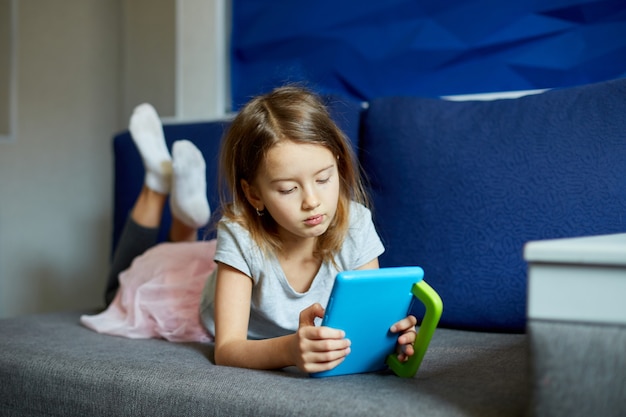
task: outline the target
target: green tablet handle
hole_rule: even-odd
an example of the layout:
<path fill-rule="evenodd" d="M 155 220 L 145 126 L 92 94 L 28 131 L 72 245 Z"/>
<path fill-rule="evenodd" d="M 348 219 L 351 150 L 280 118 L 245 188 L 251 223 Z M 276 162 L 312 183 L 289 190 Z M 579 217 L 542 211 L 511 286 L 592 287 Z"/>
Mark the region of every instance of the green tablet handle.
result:
<path fill-rule="evenodd" d="M 430 343 L 432 337 L 436 329 L 443 310 L 443 304 L 441 298 L 433 288 L 428 285 L 425 281 L 421 280 L 413 285 L 412 290 L 413 295 L 419 299 L 424 304 L 426 311 L 413 345 L 414 349 L 414 353 L 407 361 L 402 362 L 397 359 L 397 354 L 390 354 L 387 358 L 386 363 L 395 374 L 401 377 L 409 378 L 414 376 L 419 368 Z"/>

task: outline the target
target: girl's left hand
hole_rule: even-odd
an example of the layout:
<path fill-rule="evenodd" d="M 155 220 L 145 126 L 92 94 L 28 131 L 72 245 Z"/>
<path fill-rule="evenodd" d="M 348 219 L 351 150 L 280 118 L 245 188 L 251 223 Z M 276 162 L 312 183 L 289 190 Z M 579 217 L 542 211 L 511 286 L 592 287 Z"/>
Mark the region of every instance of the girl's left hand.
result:
<path fill-rule="evenodd" d="M 398 339 L 398 345 L 397 350 L 398 354 L 397 359 L 402 362 L 405 361 L 414 354 L 413 344 L 416 339 L 416 329 L 417 319 L 411 315 L 390 326 L 390 331 L 393 333 L 401 333 Z"/>

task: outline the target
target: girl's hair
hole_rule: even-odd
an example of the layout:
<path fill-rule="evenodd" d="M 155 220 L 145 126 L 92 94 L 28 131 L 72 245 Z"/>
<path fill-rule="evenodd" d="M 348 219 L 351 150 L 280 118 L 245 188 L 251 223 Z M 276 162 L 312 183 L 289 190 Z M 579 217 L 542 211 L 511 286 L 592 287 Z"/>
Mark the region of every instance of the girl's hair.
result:
<path fill-rule="evenodd" d="M 321 145 L 337 157 L 340 186 L 338 206 L 334 219 L 326 232 L 318 238 L 314 255 L 323 261 L 334 262 L 334 255 L 340 250 L 348 230 L 350 201 L 354 200 L 367 206 L 368 202 L 360 176 L 360 169 L 346 136 L 332 120 L 326 108 L 318 96 L 302 87 L 286 86 L 274 90 L 267 94 L 254 98 L 243 107 L 233 121 L 222 145 L 220 163 L 220 188 L 221 206 L 225 217 L 240 224 L 250 232 L 252 237 L 264 252 L 273 251 L 278 254 L 283 247 L 278 235 L 277 225 L 270 215 L 260 216 L 247 200 L 241 185 L 242 180 L 253 183 L 268 151 L 278 143 L 287 140 L 296 143 Z"/>

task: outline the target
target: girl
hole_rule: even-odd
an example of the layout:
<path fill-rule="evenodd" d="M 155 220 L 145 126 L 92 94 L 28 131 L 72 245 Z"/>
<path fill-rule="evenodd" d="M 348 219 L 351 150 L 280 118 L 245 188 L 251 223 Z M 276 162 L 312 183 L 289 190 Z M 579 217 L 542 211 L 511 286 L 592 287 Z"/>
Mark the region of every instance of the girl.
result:
<path fill-rule="evenodd" d="M 306 372 L 318 372 L 334 368 L 350 353 L 350 344 L 343 331 L 314 325 L 317 318 L 321 318 L 337 272 L 349 269 L 378 268 L 378 257 L 384 249 L 374 228 L 355 161 L 345 136 L 333 122 L 318 97 L 303 88 L 283 87 L 252 100 L 239 112 L 223 142 L 221 161 L 223 217 L 217 227 L 217 247 L 214 257 L 217 268 L 206 281 L 200 302 L 202 322 L 215 341 L 216 364 L 261 369 L 274 369 L 294 365 Z M 410 316 L 391 326 L 391 331 L 398 333 L 399 359 L 404 360 L 413 354 L 416 318 Z"/>

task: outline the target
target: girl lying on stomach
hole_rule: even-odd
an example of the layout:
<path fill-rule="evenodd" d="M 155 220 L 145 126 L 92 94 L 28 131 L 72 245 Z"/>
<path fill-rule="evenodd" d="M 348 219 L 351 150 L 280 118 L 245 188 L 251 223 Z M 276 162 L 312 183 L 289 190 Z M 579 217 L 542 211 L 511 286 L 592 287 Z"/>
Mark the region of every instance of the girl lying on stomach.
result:
<path fill-rule="evenodd" d="M 175 341 L 214 341 L 216 364 L 269 370 L 293 365 L 306 372 L 318 372 L 334 368 L 350 353 L 350 343 L 342 330 L 315 325 L 315 320 L 322 317 L 337 273 L 343 270 L 378 268 L 378 257 L 384 249 L 373 223 L 353 153 L 346 137 L 331 119 L 327 110 L 316 95 L 302 88 L 289 86 L 280 88 L 252 100 L 236 115 L 222 144 L 220 161 L 222 217 L 218 223 L 216 241 L 196 242 L 197 228 L 205 226 L 210 218 L 206 194 L 205 163 L 199 150 L 189 141 L 176 141 L 169 155 L 158 116 L 151 106 L 143 104 L 131 116 L 130 131 L 142 157 L 146 172 L 145 184 L 132 210 L 114 257 L 107 291 L 110 307 L 98 316 L 83 316 L 82 323 L 97 331 L 131 337 L 161 337 Z M 398 358 L 403 361 L 413 354 L 416 318 L 409 316 L 392 326 L 390 330 L 398 334 Z M 173 218 L 169 236 L 172 243 L 156 244 L 161 217 L 168 194 Z"/>

